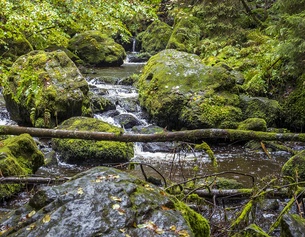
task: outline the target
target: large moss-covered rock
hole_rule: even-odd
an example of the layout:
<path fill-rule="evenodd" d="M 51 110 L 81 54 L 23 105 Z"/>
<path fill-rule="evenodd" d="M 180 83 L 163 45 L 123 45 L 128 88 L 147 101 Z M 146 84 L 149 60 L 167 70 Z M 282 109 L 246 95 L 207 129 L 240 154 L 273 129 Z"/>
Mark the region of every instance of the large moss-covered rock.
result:
<path fill-rule="evenodd" d="M 7 215 L 0 220 L 1 225 L 7 228 L 3 236 L 25 236 L 29 237 L 33 236 L 48 236 L 67 237 L 82 236 L 91 237 L 95 236 L 114 237 L 120 236 L 145 237 L 161 236 L 168 237 L 178 236 L 203 237 L 208 237 L 210 234 L 210 229 L 206 219 L 183 203 L 176 200 L 159 189 L 121 171 L 115 169 L 103 167 L 97 167 L 77 175 L 64 184 L 57 186 L 41 188 L 30 200 L 28 204 Z"/>
<path fill-rule="evenodd" d="M 154 21 L 145 31 L 139 34 L 137 38 L 141 42 L 142 46 L 142 50 L 149 53 L 153 55 L 160 51 L 165 49 L 167 45 L 169 39 L 172 33 L 172 29 L 170 26 L 163 22 L 159 21 Z"/>
<path fill-rule="evenodd" d="M 170 128 L 179 128 L 183 127 L 190 128 L 217 127 L 223 124 L 242 120 L 241 110 L 237 107 L 239 104 L 239 97 L 235 93 L 236 79 L 233 73 L 222 67 L 211 67 L 203 64 L 198 56 L 191 54 L 171 49 L 160 52 L 152 57 L 144 68 L 143 72 L 138 81 L 139 95 L 139 99 L 142 106 L 145 107 L 154 120 L 161 126 Z"/>
<path fill-rule="evenodd" d="M 68 56 L 62 51 L 47 52 L 41 51 L 33 51 L 18 58 L 11 68 L 8 79 L 4 84 L 4 89 L 3 93 L 6 103 L 6 107 L 10 114 L 12 120 L 16 121 L 20 125 L 40 127 L 53 127 L 58 123 L 73 116 L 87 115 L 91 114 L 88 94 L 89 88 L 88 84 L 78 69 Z"/>
<path fill-rule="evenodd" d="M 36 144 L 31 136 L 27 134 L 23 134 L 19 136 L 14 136 L 1 141 L 0 144 L 0 168 L 1 176 L 7 177 L 8 176 L 26 176 L 35 172 L 36 172 L 38 168 L 44 164 L 44 155 L 38 149 Z M 8 197 L 17 192 L 23 187 L 18 184 L 0 184 L 0 199 Z"/>
<path fill-rule="evenodd" d="M 285 176 L 290 176 L 295 178 L 298 177 L 298 181 L 305 181 L 305 150 L 303 150 L 289 159 L 284 165 L 282 168 L 282 174 Z"/>
<path fill-rule="evenodd" d="M 266 97 L 252 97 L 245 95 L 240 95 L 241 102 L 240 106 L 243 112 L 243 115 L 244 119 L 249 118 L 259 118 L 264 119 L 267 123 L 268 126 L 276 126 L 279 121 L 282 111 L 281 107 L 278 101 L 270 99 Z"/>
<path fill-rule="evenodd" d="M 88 31 L 81 33 L 77 34 L 70 40 L 68 48 L 78 56 L 85 63 L 92 66 L 119 66 L 123 64 L 123 60 L 125 59 L 126 55 L 124 48 L 119 44 L 115 42 L 112 38 L 103 33 L 99 31 Z"/>
<path fill-rule="evenodd" d="M 53 139 L 53 148 L 58 151 L 61 156 L 61 159 L 65 162 L 74 164 L 91 165 L 100 165 L 108 163 L 113 163 L 126 162 L 133 157 L 134 153 L 133 148 L 133 143 L 106 141 L 83 140 L 81 139 Z M 106 132 L 118 134 L 122 133 L 124 131 L 122 129 L 109 124 L 100 120 L 94 118 L 80 117 L 73 117 L 63 122 L 58 128 L 62 129 L 71 130 L 87 131 L 98 132 Z"/>
<path fill-rule="evenodd" d="M 170 37 L 170 38 L 166 47 L 168 49 L 176 49 L 180 51 L 183 51 L 191 53 L 195 53 L 197 47 L 200 40 L 202 36 L 202 32 L 200 26 L 202 23 L 198 18 L 194 17 L 181 17 L 177 22 L 174 27 L 174 29 Z"/>

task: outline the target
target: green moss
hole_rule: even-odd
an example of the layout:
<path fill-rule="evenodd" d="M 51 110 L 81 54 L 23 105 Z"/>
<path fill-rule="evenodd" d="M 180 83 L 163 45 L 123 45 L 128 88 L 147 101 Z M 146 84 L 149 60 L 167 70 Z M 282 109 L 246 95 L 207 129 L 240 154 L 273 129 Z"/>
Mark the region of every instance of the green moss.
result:
<path fill-rule="evenodd" d="M 286 162 L 282 168 L 282 174 L 286 176 L 290 176 L 294 178 L 299 181 L 305 181 L 305 150 L 301 151 L 297 154 L 293 156 Z"/>
<path fill-rule="evenodd" d="M 133 143 L 120 142 L 104 141 L 85 140 L 79 139 L 53 139 L 54 144 L 54 148 L 59 151 L 65 161 L 69 163 L 73 163 L 98 164 L 122 162 L 128 161 L 129 158 L 133 157 L 134 152 L 133 149 Z M 71 130 L 86 131 L 105 132 L 117 134 L 121 134 L 123 131 L 122 129 L 109 124 L 100 120 L 92 118 L 80 117 L 74 117 L 67 120 L 60 125 L 59 128 L 64 129 Z"/>
<path fill-rule="evenodd" d="M 181 17 L 177 22 L 174 27 L 172 34 L 169 39 L 168 43 L 166 47 L 168 49 L 177 49 L 177 50 L 191 53 L 195 53 L 195 49 L 200 39 L 203 34 L 201 30 L 200 26 L 202 23 L 198 18 L 194 17 Z"/>
<path fill-rule="evenodd" d="M 177 200 L 173 200 L 176 211 L 177 210 L 181 212 L 184 218 L 185 219 L 192 230 L 195 236 L 196 237 L 206 237 L 210 236 L 210 229 L 208 221 L 201 215 L 193 210 L 184 203 Z"/>
<path fill-rule="evenodd" d="M 241 232 L 234 235 L 231 237 L 272 237 L 269 235 L 258 226 L 255 224 L 251 224 L 248 226 L 242 231 Z"/>
<path fill-rule="evenodd" d="M 84 62 L 92 66 L 119 66 L 123 64 L 123 61 L 126 56 L 124 48 L 120 45 L 115 42 L 112 38 L 107 35 L 99 31 L 90 30 L 92 31 L 87 31 L 76 35 L 71 39 L 68 46 L 70 50 L 76 54 Z"/>
<path fill-rule="evenodd" d="M 242 130 L 246 130 L 263 131 L 267 131 L 267 124 L 265 120 L 260 118 L 249 118 L 245 120 L 241 122 L 240 122 L 237 129 Z"/>
<path fill-rule="evenodd" d="M 4 177 L 9 176 L 25 176 L 34 173 L 40 166 L 44 164 L 44 157 L 42 153 L 38 150 L 37 146 L 32 138 L 27 134 L 23 134 L 16 137 L 11 137 L 2 141 L 0 149 L 0 169 L 1 173 Z M 21 189 L 23 187 L 20 185 L 11 185 L 6 184 L 1 186 L 0 193 L 0 198 L 10 196 Z"/>
<path fill-rule="evenodd" d="M 174 50 L 164 50 L 150 59 L 145 67 L 141 76 L 137 84 L 139 88 L 139 98 L 141 105 L 145 107 L 153 118 L 162 126 L 168 126 L 168 128 L 179 128 L 184 127 L 188 128 L 209 127 L 216 127 L 226 121 L 239 121 L 241 118 L 241 111 L 237 106 L 239 102 L 238 94 L 234 94 L 235 90 L 235 76 L 222 67 L 208 67 L 203 64 L 198 56 Z"/>
<path fill-rule="evenodd" d="M 75 65 L 64 52 L 60 51 L 51 52 L 37 51 L 33 51 L 26 55 L 20 56 L 12 66 L 4 88 L 3 94 L 6 101 L 7 108 L 10 113 L 12 119 L 19 124 L 30 126 L 43 127 L 54 127 L 58 120 L 81 114 L 82 105 L 85 109 L 90 110 L 90 105 L 87 94 L 89 90 L 88 84 L 79 72 Z M 39 119 L 44 119 L 44 123 L 35 121 Z M 47 110 L 50 116 L 46 116 Z"/>
<path fill-rule="evenodd" d="M 151 53 L 149 54 L 153 55 L 162 50 L 165 49 L 169 39 L 172 32 L 172 28 L 170 26 L 163 22 L 159 21 L 154 21 L 144 32 L 140 33 L 137 37 L 137 39 L 141 41 L 142 45 L 142 49 L 146 52 Z"/>

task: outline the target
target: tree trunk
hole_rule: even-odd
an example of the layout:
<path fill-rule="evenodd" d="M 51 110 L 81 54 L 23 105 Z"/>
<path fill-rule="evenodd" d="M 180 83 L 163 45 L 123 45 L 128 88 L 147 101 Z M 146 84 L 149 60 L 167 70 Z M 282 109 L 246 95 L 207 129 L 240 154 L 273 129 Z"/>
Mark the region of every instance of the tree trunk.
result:
<path fill-rule="evenodd" d="M 206 139 L 224 139 L 230 141 L 241 141 L 254 140 L 263 141 L 261 140 L 270 141 L 296 141 L 305 142 L 305 133 L 278 133 L 264 132 L 245 130 L 223 129 L 202 129 L 173 132 L 166 132 L 151 134 L 118 134 L 102 132 L 95 132 L 71 130 L 49 129 L 26 127 L 0 125 L 0 135 L 19 135 L 25 133 L 27 133 L 34 137 L 57 138 L 67 138 L 91 140 L 102 140 L 126 142 L 154 142 L 177 141 L 196 141 Z"/>
<path fill-rule="evenodd" d="M 70 179 L 65 177 L 63 178 L 53 178 L 35 177 L 19 177 L 14 176 L 10 177 L 0 177 L 0 184 L 59 184 L 65 182 L 69 180 Z"/>

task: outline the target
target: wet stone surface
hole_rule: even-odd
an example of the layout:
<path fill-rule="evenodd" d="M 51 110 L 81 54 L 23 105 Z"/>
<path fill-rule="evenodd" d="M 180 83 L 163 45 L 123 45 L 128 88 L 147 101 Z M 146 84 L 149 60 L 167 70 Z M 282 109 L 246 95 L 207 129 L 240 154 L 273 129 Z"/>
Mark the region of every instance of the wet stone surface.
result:
<path fill-rule="evenodd" d="M 186 236 L 194 236 L 190 228 L 180 212 L 174 209 L 174 205 L 170 198 L 159 189 L 123 172 L 115 169 L 103 167 L 97 167 L 77 175 L 68 182 L 59 186 L 45 187 L 40 190 L 30 199 L 29 203 L 8 214 L 0 220 L 3 236 L 62 236 L 66 237 L 73 236 L 107 236 L 111 237 L 120 236 L 156 236 L 158 233 L 161 236 L 180 236 L 181 233 L 186 233 Z"/>

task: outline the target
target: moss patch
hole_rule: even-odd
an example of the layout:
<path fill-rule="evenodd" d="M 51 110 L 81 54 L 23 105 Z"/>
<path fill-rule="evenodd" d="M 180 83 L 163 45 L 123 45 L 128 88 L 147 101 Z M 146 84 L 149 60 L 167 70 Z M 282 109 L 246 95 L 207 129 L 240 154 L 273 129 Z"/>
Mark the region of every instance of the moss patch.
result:
<path fill-rule="evenodd" d="M 97 165 L 108 163 L 114 163 L 125 162 L 129 160 L 133 155 L 133 143 L 105 141 L 84 140 L 80 139 L 52 139 L 54 145 L 54 149 L 58 150 L 62 157 L 65 162 L 76 164 Z M 59 126 L 60 129 L 99 132 L 107 132 L 112 133 L 119 134 L 123 132 L 123 130 L 119 128 L 102 121 L 94 118 L 78 117 L 68 119 Z"/>
<path fill-rule="evenodd" d="M 292 157 L 286 162 L 282 168 L 282 174 L 286 176 L 290 176 L 294 178 L 298 177 L 297 180 L 300 181 L 305 181 L 305 150 L 303 150 L 296 155 Z"/>
<path fill-rule="evenodd" d="M 162 50 L 165 49 L 172 32 L 172 28 L 170 26 L 163 22 L 159 21 L 154 21 L 145 31 L 139 34 L 137 38 L 141 41 L 143 51 L 147 52 L 153 55 Z"/>
<path fill-rule="evenodd" d="M 191 54 L 170 49 L 172 50 L 165 50 L 152 57 L 144 68 L 143 72 L 138 81 L 139 93 L 139 98 L 141 105 L 145 107 L 153 118 L 158 122 L 160 126 L 171 128 L 179 128 L 184 127 L 188 128 L 217 127 L 227 121 L 233 122 L 241 120 L 241 110 L 237 107 L 239 103 L 239 98 L 236 92 L 236 79 L 233 73 L 222 67 L 210 67 L 203 64 L 198 56 Z"/>
<path fill-rule="evenodd" d="M 89 88 L 88 84 L 75 65 L 63 51 L 46 52 L 42 51 L 33 51 L 28 54 L 19 57 L 12 66 L 7 80 L 4 84 L 4 89 L 3 93 L 11 119 L 15 121 L 20 125 L 40 127 L 53 127 L 58 123 L 72 116 L 77 116 L 82 115 L 82 107 L 84 106 L 90 111 L 90 105 L 84 103 L 88 100 L 88 94 Z"/>
<path fill-rule="evenodd" d="M 27 134 L 21 134 L 23 135 L 11 137 L 5 140 L 1 141 L 0 154 L 0 169 L 1 173 L 4 177 L 11 176 L 25 176 L 32 173 L 36 172 L 38 168 L 44 164 L 44 155 L 38 150 L 37 146 L 31 136 Z M 22 186 L 17 184 L 5 184 L 0 186 L 0 198 L 6 197 L 10 196 L 20 190 Z"/>
<path fill-rule="evenodd" d="M 195 236 L 196 237 L 206 237 L 210 236 L 210 228 L 207 220 L 201 215 L 193 210 L 184 203 L 177 200 L 173 202 L 175 203 L 174 204 L 176 209 L 181 212 L 184 218 L 187 222 L 192 230 Z"/>
<path fill-rule="evenodd" d="M 76 35 L 70 40 L 68 48 L 78 56 L 84 62 L 92 66 L 119 66 L 123 64 L 123 61 L 126 55 L 124 48 L 120 45 L 115 42 L 112 38 L 105 34 L 99 31 L 87 31 Z"/>

